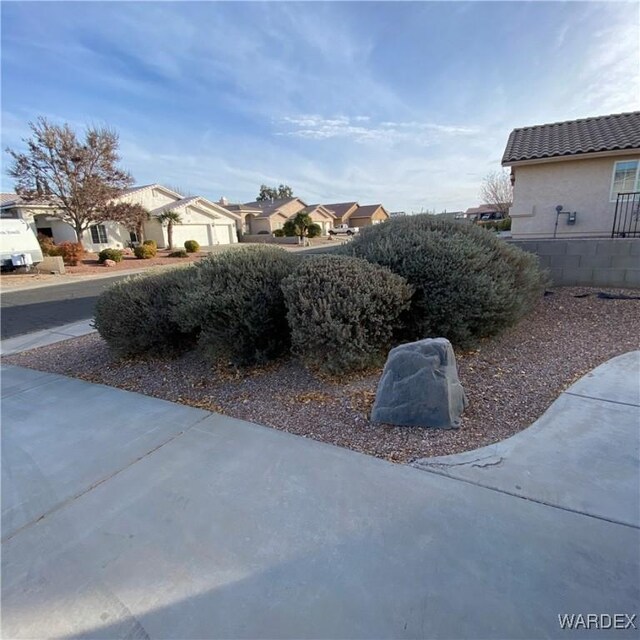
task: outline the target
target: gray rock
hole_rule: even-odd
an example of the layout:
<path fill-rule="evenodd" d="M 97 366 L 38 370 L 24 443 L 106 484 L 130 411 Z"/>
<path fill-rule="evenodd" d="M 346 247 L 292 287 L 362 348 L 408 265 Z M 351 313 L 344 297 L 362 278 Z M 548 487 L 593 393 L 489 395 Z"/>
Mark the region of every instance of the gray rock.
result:
<path fill-rule="evenodd" d="M 444 338 L 422 340 L 396 347 L 390 351 L 377 391 L 376 398 L 371 417 L 373 421 L 406 426 L 432 427 L 449 429 L 459 427 L 461 414 L 468 404 L 464 391 L 458 377 L 453 349 L 450 342 Z"/>

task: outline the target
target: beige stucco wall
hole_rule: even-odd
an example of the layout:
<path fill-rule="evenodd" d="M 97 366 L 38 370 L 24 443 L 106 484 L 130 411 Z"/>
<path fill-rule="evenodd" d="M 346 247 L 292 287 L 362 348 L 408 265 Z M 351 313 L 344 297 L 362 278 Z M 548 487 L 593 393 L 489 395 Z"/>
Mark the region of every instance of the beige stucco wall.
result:
<path fill-rule="evenodd" d="M 559 215 L 557 237 L 605 237 L 611 234 L 616 203 L 610 201 L 610 195 L 614 162 L 639 158 L 637 154 L 590 159 L 567 160 L 514 167 L 515 177 L 513 205 L 510 210 L 512 221 L 512 237 L 517 238 L 553 238 L 556 216 L 556 205 L 563 205 L 563 210 L 577 213 L 575 225 L 567 225 L 567 215 Z"/>

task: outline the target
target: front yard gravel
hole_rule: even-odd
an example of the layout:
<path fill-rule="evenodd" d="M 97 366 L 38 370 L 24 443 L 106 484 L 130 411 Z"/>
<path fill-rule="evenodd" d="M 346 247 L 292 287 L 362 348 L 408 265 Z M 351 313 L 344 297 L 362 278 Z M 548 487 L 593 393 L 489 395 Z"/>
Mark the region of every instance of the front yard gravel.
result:
<path fill-rule="evenodd" d="M 374 425 L 368 419 L 381 371 L 351 377 L 347 382 L 327 381 L 313 375 L 292 359 L 243 372 L 232 372 L 205 364 L 194 352 L 175 360 L 114 361 L 100 336 L 93 334 L 2 359 L 7 363 L 72 376 L 218 412 L 224 414 L 398 462 L 465 451 L 500 441 L 527 427 L 540 416 L 564 389 L 590 370 L 617 355 L 639 348 L 640 300 L 599 299 L 598 291 L 640 296 L 640 292 L 581 288 L 558 288 L 541 300 L 534 311 L 522 323 L 470 352 L 456 353 L 460 378 L 470 402 L 457 431 Z"/>

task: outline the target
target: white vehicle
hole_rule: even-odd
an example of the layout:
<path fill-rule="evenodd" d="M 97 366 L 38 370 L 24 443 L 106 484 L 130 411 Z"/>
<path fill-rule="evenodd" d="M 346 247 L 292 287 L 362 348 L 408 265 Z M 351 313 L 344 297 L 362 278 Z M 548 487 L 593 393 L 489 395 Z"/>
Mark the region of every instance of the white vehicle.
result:
<path fill-rule="evenodd" d="M 3 217 L 0 221 L 0 269 L 13 269 L 17 267 L 29 267 L 42 261 L 43 255 L 35 234 L 31 228 L 23 219 L 14 217 L 13 218 Z"/>
<path fill-rule="evenodd" d="M 359 227 L 350 227 L 346 224 L 341 224 L 329 230 L 328 233 L 330 236 L 339 235 L 344 235 L 351 236 L 359 232 Z"/>

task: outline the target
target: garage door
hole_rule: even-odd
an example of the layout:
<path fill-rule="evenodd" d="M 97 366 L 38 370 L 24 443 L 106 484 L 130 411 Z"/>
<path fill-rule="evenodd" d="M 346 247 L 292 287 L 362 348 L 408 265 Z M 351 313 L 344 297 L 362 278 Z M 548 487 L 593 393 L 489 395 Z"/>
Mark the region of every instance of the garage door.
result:
<path fill-rule="evenodd" d="M 173 225 L 173 243 L 175 247 L 182 247 L 186 240 L 195 240 L 202 246 L 209 246 L 211 242 L 208 231 L 209 225 L 201 224 L 200 225 L 196 224 L 191 225 L 187 224 Z M 215 244 L 215 237 L 213 241 Z"/>

